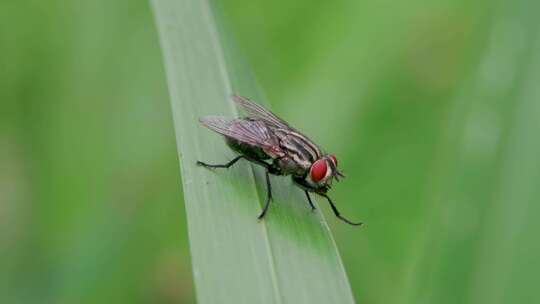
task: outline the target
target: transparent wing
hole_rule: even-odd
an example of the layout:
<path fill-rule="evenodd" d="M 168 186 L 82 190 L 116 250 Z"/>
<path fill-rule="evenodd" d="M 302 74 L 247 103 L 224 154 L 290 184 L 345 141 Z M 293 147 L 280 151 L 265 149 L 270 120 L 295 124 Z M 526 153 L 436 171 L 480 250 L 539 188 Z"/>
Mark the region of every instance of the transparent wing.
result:
<path fill-rule="evenodd" d="M 278 138 L 281 146 L 285 149 L 289 148 L 298 150 L 302 152 L 301 154 L 308 155 L 312 161 L 316 160 L 322 156 L 321 148 L 310 139 L 308 137 L 292 127 L 286 122 L 267 109 L 259 105 L 244 97 L 233 95 L 232 98 L 238 104 L 247 112 L 250 118 L 263 121 L 263 122 L 271 127 Z M 307 155 L 305 158 L 308 159 Z"/>
<path fill-rule="evenodd" d="M 258 104 L 257 104 L 246 98 L 237 95 L 233 95 L 232 98 L 234 101 L 244 109 L 245 109 L 249 116 L 254 119 L 258 119 L 263 121 L 271 127 L 283 129 L 294 130 L 288 123 L 283 120 L 267 109 Z"/>
<path fill-rule="evenodd" d="M 280 148 L 278 138 L 267 127 L 264 122 L 241 119 L 237 119 L 229 120 L 222 117 L 214 116 L 207 116 L 199 119 L 202 124 L 212 130 L 218 133 L 245 143 L 262 148 L 270 157 L 279 157 L 284 155 L 284 151 Z"/>

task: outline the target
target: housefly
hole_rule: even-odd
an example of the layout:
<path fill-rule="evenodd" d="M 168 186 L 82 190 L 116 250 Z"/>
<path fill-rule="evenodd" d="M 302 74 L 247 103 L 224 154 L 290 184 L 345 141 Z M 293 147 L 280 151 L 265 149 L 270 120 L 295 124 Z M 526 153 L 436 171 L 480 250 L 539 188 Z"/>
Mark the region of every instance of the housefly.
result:
<path fill-rule="evenodd" d="M 208 128 L 224 136 L 229 147 L 240 155 L 224 164 L 208 164 L 200 161 L 196 164 L 209 168 L 229 168 L 239 160 L 244 159 L 261 166 L 265 169 L 267 189 L 267 195 L 264 207 L 258 218 L 262 219 L 265 215 L 272 200 L 272 191 L 269 175 L 290 175 L 294 183 L 303 190 L 312 209 L 315 209 L 309 193 L 314 193 L 326 198 L 335 216 L 346 223 L 353 225 L 361 225 L 362 223 L 353 222 L 342 216 L 331 199 L 327 194 L 334 178 L 339 181 L 339 177 L 345 177 L 338 169 L 338 161 L 334 155 L 324 153 L 314 142 L 273 113 L 267 109 L 243 97 L 234 95 L 232 100 L 247 112 L 247 117 L 229 120 L 219 116 L 209 116 L 200 118 L 200 122 Z"/>

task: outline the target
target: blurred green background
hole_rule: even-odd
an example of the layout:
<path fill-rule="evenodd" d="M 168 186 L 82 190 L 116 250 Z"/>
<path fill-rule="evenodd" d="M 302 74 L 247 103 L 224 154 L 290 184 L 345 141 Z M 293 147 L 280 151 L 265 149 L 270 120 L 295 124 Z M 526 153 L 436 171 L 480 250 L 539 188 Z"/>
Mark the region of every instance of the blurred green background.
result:
<path fill-rule="evenodd" d="M 252 66 L 275 111 L 337 155 L 347 178 L 333 189 L 333 197 L 344 214 L 368 224 L 358 231 L 337 221 L 325 210 L 334 232 L 358 303 L 540 303 L 540 295 L 536 292 L 540 245 L 537 239 L 540 190 L 540 9 L 538 1 L 388 1 L 300 1 L 224 0 L 219 1 L 241 47 Z M 0 303 L 191 303 L 195 301 L 173 128 L 159 44 L 150 7 L 146 1 L 72 1 L 0 0 Z"/>

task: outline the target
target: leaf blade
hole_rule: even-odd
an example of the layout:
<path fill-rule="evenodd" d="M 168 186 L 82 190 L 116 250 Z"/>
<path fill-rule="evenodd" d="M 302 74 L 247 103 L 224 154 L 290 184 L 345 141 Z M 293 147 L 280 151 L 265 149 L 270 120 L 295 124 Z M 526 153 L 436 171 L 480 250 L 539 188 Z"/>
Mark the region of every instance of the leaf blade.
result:
<path fill-rule="evenodd" d="M 264 100 L 246 64 L 235 51 L 233 40 L 222 31 L 218 33 L 215 25 L 214 14 L 209 4 L 203 1 L 153 0 L 153 5 L 162 44 L 174 118 L 188 220 L 189 235 L 197 297 L 200 303 L 329 303 L 353 303 L 352 293 L 338 252 L 327 225 L 319 212 L 312 214 L 301 191 L 293 187 L 288 179 L 272 177 L 275 198 L 265 219 L 259 223 L 256 219 L 266 194 L 263 171 L 242 161 L 228 170 L 212 171 L 194 166 L 197 160 L 224 163 L 233 158 L 233 154 L 218 137 L 198 124 L 198 117 L 216 114 L 234 117 L 238 113 L 229 97 L 234 93 L 248 95 L 258 101 Z"/>

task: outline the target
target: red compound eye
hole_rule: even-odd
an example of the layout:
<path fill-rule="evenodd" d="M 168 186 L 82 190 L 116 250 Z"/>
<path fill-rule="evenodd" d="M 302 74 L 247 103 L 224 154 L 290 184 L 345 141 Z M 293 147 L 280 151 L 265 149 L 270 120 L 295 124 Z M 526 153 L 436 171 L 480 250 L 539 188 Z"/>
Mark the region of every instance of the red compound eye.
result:
<path fill-rule="evenodd" d="M 337 158 L 336 159 L 335 155 L 331 154 L 333 155 L 330 155 L 330 157 L 333 161 L 335 166 L 337 167 L 338 163 Z"/>
<path fill-rule="evenodd" d="M 323 179 L 326 175 L 327 171 L 327 165 L 325 160 L 323 159 L 319 159 L 311 166 L 310 173 L 311 178 L 314 182 L 318 182 Z"/>

